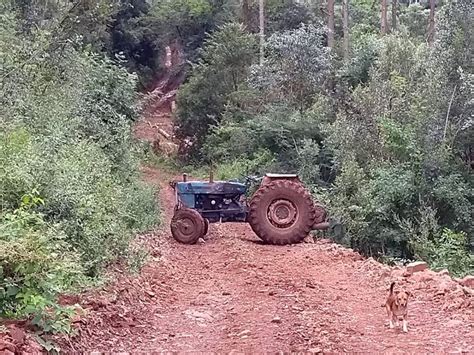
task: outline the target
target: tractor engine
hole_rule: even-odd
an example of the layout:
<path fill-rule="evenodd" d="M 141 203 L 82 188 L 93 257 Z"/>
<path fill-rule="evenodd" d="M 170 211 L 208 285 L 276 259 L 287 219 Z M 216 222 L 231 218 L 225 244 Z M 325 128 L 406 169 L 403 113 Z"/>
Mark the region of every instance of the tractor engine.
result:
<path fill-rule="evenodd" d="M 245 222 L 247 217 L 247 206 L 245 198 L 246 185 L 235 182 L 205 182 L 194 181 L 190 182 L 179 182 L 176 186 L 180 202 L 186 207 L 197 210 L 203 217 L 212 223 L 219 222 Z"/>

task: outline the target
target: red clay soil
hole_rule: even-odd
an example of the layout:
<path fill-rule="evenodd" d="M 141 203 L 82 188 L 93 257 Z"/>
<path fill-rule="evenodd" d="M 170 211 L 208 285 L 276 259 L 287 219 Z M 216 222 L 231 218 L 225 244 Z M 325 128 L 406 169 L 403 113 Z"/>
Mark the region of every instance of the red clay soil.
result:
<path fill-rule="evenodd" d="M 60 343 L 65 351 L 140 352 L 164 351 L 231 352 L 259 353 L 284 351 L 390 353 L 474 353 L 474 301 L 472 290 L 459 285 L 447 275 L 437 274 L 428 270 L 404 278 L 402 269 L 388 268 L 371 259 L 364 259 L 356 253 L 324 240 L 290 246 L 270 246 L 261 244 L 246 224 L 211 225 L 209 238 L 203 243 L 190 246 L 179 244 L 172 239 L 169 229 L 170 214 L 174 201 L 173 191 L 167 184 L 170 176 L 150 168 L 143 168 L 144 179 L 159 188 L 164 217 L 163 228 L 139 238 L 154 256 L 137 277 L 123 275 L 113 284 L 82 298 L 81 303 L 88 313 L 76 323 L 77 335 Z M 398 280 L 396 288 L 405 287 L 414 294 L 409 303 L 409 331 L 406 335 L 399 329 L 389 329 L 383 305 L 391 280 Z"/>

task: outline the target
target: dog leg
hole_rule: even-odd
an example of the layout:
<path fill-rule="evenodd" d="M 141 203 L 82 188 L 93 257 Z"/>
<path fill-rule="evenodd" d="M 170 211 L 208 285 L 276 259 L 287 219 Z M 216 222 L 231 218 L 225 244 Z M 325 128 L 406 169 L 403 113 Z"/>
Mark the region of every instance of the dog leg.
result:
<path fill-rule="evenodd" d="M 391 310 L 387 302 L 386 307 L 387 314 L 389 321 L 389 325 L 390 329 L 393 329 L 394 326 L 392 320 L 393 317 L 392 316 Z"/>
<path fill-rule="evenodd" d="M 407 320 L 406 318 L 408 317 L 404 316 L 403 319 L 403 332 L 407 333 L 408 332 L 407 325 Z"/>
<path fill-rule="evenodd" d="M 392 321 L 395 327 L 399 327 L 399 324 L 398 317 L 393 314 L 392 317 Z"/>
<path fill-rule="evenodd" d="M 395 318 L 393 314 L 390 314 L 390 329 L 393 329 L 395 326 L 395 321 L 394 323 Z"/>

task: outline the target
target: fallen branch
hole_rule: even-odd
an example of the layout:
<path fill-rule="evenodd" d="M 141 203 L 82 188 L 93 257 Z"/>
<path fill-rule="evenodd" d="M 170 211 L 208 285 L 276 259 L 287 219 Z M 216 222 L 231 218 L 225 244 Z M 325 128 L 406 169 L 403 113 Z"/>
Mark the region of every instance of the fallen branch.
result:
<path fill-rule="evenodd" d="M 172 136 L 168 133 L 162 129 L 160 128 L 158 128 L 158 133 L 159 133 L 166 138 L 166 139 L 171 140 Z"/>

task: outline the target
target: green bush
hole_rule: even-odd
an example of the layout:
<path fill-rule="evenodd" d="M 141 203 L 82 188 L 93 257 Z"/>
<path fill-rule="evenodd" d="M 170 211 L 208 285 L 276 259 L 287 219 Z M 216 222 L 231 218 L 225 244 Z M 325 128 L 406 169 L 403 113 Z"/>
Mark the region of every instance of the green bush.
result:
<path fill-rule="evenodd" d="M 57 295 L 99 277 L 106 266 L 120 260 L 128 261 L 131 267 L 138 267 L 132 260 L 144 259 L 142 254 L 130 246 L 134 234 L 158 223 L 154 192 L 139 181 L 139 154 L 131 134 L 131 126 L 136 118 L 136 78 L 105 57 L 82 50 L 72 40 L 62 44 L 61 50 L 53 50 L 59 39 L 50 31 L 33 28 L 27 37 L 23 35 L 13 14 L 7 12 L 0 15 L 0 55 L 2 83 L 0 87 L 0 235 L 0 299 L 2 316 L 13 317 L 32 316 L 34 323 L 47 331 L 67 331 L 70 310 L 60 307 L 56 302 Z"/>
<path fill-rule="evenodd" d="M 244 27 L 238 24 L 231 23 L 221 27 L 206 40 L 201 52 L 201 58 L 194 68 L 191 76 L 178 92 L 177 101 L 178 108 L 176 118 L 177 137 L 189 140 L 193 143 L 191 152 L 191 156 L 202 158 L 200 152 L 211 127 L 218 125 L 221 120 L 223 111 L 231 94 L 238 90 L 240 84 L 245 78 L 250 66 L 256 55 L 256 44 L 255 37 L 245 31 Z"/>
<path fill-rule="evenodd" d="M 70 290 L 84 281 L 83 270 L 80 261 L 80 255 L 67 242 L 67 237 L 59 226 L 46 222 L 44 216 L 35 211 L 35 207 L 43 204 L 43 200 L 34 193 L 23 196 L 21 206 L 13 212 L 0 213 L 0 303 L 2 307 L 0 311 L 1 316 L 14 318 L 34 315 L 33 324 L 37 325 L 48 331 L 61 331 L 68 330 L 67 323 L 63 322 L 66 310 L 58 307 L 56 303 L 56 297 L 59 293 Z"/>
<path fill-rule="evenodd" d="M 453 275 L 462 277 L 463 276 L 474 273 L 474 256 L 467 251 L 468 243 L 466 234 L 462 232 L 457 233 L 449 229 L 445 228 L 440 236 L 432 245 L 432 250 L 428 259 L 430 265 L 435 269 L 440 269 L 447 268 Z"/>

